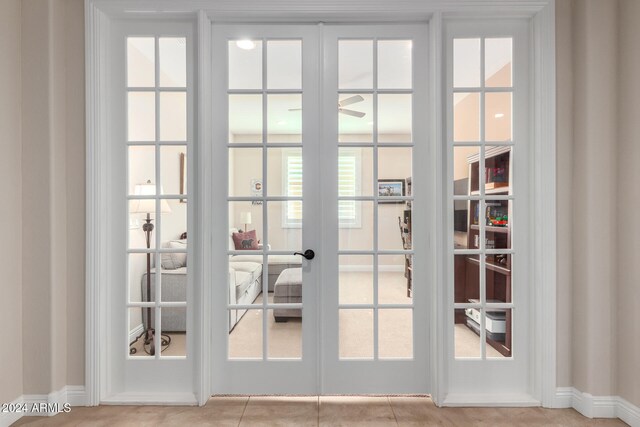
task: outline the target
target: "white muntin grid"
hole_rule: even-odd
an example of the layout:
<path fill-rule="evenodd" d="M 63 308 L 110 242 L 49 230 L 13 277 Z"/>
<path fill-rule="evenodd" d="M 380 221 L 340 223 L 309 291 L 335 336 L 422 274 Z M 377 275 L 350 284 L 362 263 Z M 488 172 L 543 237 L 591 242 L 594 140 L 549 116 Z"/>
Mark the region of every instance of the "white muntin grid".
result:
<path fill-rule="evenodd" d="M 230 96 L 235 95 L 260 95 L 262 108 L 262 143 L 234 143 L 227 141 L 227 157 L 230 149 L 234 149 L 237 155 L 244 149 L 261 149 L 262 161 L 262 196 L 234 196 L 229 193 L 229 185 L 227 185 L 227 220 L 229 213 L 229 204 L 236 202 L 260 202 L 262 207 L 262 250 L 227 250 L 227 264 L 231 255 L 262 255 L 262 302 L 258 304 L 232 304 L 227 301 L 227 312 L 245 310 L 261 311 L 262 323 L 262 357 L 230 357 L 228 350 L 229 346 L 229 333 L 227 337 L 227 358 L 234 361 L 277 360 L 300 360 L 305 356 L 302 352 L 300 357 L 269 357 L 269 350 L 268 317 L 271 309 L 301 309 L 304 315 L 303 303 L 270 303 L 268 299 L 269 273 L 268 257 L 272 255 L 292 255 L 294 251 L 301 251 L 302 247 L 289 250 L 269 250 L 269 203 L 282 203 L 284 210 L 287 202 L 296 201 L 303 203 L 303 197 L 283 196 L 269 196 L 268 167 L 268 159 L 269 149 L 278 149 L 287 148 L 303 150 L 304 135 L 301 127 L 302 141 L 297 143 L 277 142 L 268 142 L 268 95 L 287 94 L 300 95 L 302 101 L 304 84 L 302 80 L 300 89 L 269 89 L 267 72 L 268 46 L 270 41 L 299 41 L 301 51 L 303 42 L 301 38 L 255 37 L 252 41 L 261 43 L 262 53 L 261 61 L 262 71 L 260 89 L 232 89 L 228 87 L 229 78 L 227 78 L 227 103 Z M 230 42 L 234 42 L 238 39 L 227 39 L 227 49 Z"/>
<path fill-rule="evenodd" d="M 160 85 L 160 38 L 181 39 L 185 41 L 185 52 L 188 52 L 188 38 L 184 35 L 141 34 L 124 37 L 125 44 L 132 38 L 148 38 L 154 41 L 154 85 L 147 87 L 127 86 L 127 105 L 125 115 L 127 134 L 127 140 L 125 192 L 127 201 L 126 221 L 127 227 L 126 234 L 130 233 L 129 224 L 130 216 L 129 212 L 131 200 L 155 200 L 155 212 L 152 222 L 154 226 L 152 237 L 154 244 L 150 249 L 142 248 L 131 248 L 130 237 L 126 235 L 127 247 L 127 288 L 126 297 L 127 321 L 126 340 L 127 360 L 169 360 L 173 359 L 182 360 L 186 358 L 186 347 L 184 356 L 162 356 L 161 339 L 154 339 L 155 351 L 153 357 L 141 351 L 133 355 L 129 354 L 130 337 L 129 324 L 132 309 L 140 309 L 143 324 L 146 318 L 146 308 L 153 308 L 154 324 L 149 326 L 154 328 L 156 337 L 162 337 L 162 309 L 183 309 L 187 317 L 187 301 L 171 302 L 162 300 L 161 273 L 161 262 L 162 254 L 188 253 L 186 249 L 162 248 L 162 223 L 161 202 L 171 200 L 188 200 L 188 194 L 160 194 L 161 180 L 161 147 L 174 146 L 183 147 L 184 152 L 190 157 L 188 149 L 191 137 L 190 126 L 190 78 L 188 62 L 185 57 L 186 87 L 164 87 Z M 156 195 L 138 196 L 129 193 L 130 189 L 129 153 L 132 147 L 154 147 L 155 174 L 152 178 L 156 186 Z M 154 139 L 147 141 L 129 140 L 128 135 L 129 124 L 128 101 L 130 93 L 154 93 Z M 186 137 L 185 141 L 161 140 L 160 100 L 163 93 L 184 93 L 186 100 Z M 130 288 L 129 277 L 130 259 L 132 254 L 150 254 L 156 270 L 154 277 L 154 300 L 149 302 L 130 301 Z M 125 54 L 124 74 L 128 69 L 128 55 Z M 139 222 L 140 229 L 145 221 L 143 217 Z M 188 204 L 185 219 L 189 217 Z M 185 226 L 188 232 L 189 220 Z M 124 52 L 129 48 L 125 45 Z M 187 189 L 191 187 L 187 183 Z"/>
<path fill-rule="evenodd" d="M 412 114 L 415 109 L 413 97 L 413 81 L 410 89 L 378 89 L 378 40 L 411 40 L 405 37 L 395 38 L 391 37 L 375 38 L 338 38 L 338 50 L 341 41 L 371 41 L 373 50 L 372 59 L 372 74 L 373 85 L 371 89 L 357 89 L 341 88 L 338 82 L 338 95 L 372 95 L 373 109 L 372 142 L 337 142 L 339 148 L 352 147 L 372 148 L 373 154 L 373 196 L 338 196 L 339 201 L 371 202 L 373 206 L 373 250 L 338 250 L 338 257 L 348 255 L 368 255 L 372 257 L 373 261 L 372 271 L 373 275 L 373 304 L 352 304 L 338 303 L 338 310 L 371 310 L 373 314 L 373 357 L 340 357 L 341 360 L 379 360 L 379 309 L 408 309 L 412 311 L 412 325 L 413 321 L 414 298 L 412 294 L 411 302 L 405 304 L 399 303 L 395 304 L 379 303 L 379 255 L 414 255 L 414 250 L 379 250 L 379 219 L 378 210 L 380 206 L 377 187 L 379 172 L 378 167 L 379 155 L 378 148 L 409 148 L 412 152 L 411 160 L 412 164 L 412 172 L 415 163 L 413 154 L 414 140 L 413 124 L 412 122 L 411 142 L 389 142 L 379 143 L 378 138 L 378 94 L 406 94 L 412 96 Z M 385 197 L 384 201 L 414 201 L 415 187 L 411 196 L 393 197 Z M 413 353 L 411 357 L 389 358 L 383 358 L 383 360 L 410 360 L 414 358 Z M 412 327 L 413 348 L 415 348 L 415 328 Z M 412 71 L 415 63 L 412 49 L 412 56 L 411 63 Z M 411 73 L 413 79 L 415 72 Z"/>
<path fill-rule="evenodd" d="M 452 207 L 455 201 L 467 201 L 467 212 L 471 212 L 470 208 L 472 200 L 478 202 L 479 249 L 452 249 L 451 261 L 458 255 L 478 255 L 479 281 L 479 303 L 453 303 L 453 310 L 459 309 L 474 308 L 480 310 L 480 359 L 487 360 L 486 311 L 494 309 L 504 309 L 511 310 L 511 357 L 491 358 L 491 360 L 513 360 L 515 344 L 517 340 L 513 333 L 515 321 L 515 309 L 513 293 L 514 279 L 514 264 L 513 259 L 518 238 L 513 231 L 517 229 L 513 216 L 514 190 L 515 186 L 513 170 L 516 165 L 514 157 L 514 120 L 513 101 L 515 82 L 518 77 L 512 70 L 511 87 L 486 87 L 485 74 L 485 44 L 487 39 L 504 38 L 513 38 L 508 36 L 500 37 L 465 37 L 453 37 L 453 41 L 467 39 L 480 40 L 480 85 L 476 87 L 454 87 L 452 76 L 455 62 L 451 68 L 449 95 L 452 109 L 449 113 L 452 117 L 448 134 L 448 160 L 449 164 L 448 205 Z M 511 139 L 507 141 L 495 141 L 485 140 L 486 126 L 485 96 L 488 93 L 511 93 Z M 480 137 L 479 141 L 454 141 L 454 97 L 456 93 L 479 94 L 479 121 Z M 479 168 L 478 175 L 478 190 L 477 194 L 454 195 L 453 186 L 453 173 L 454 151 L 456 147 L 477 147 Z M 511 259 L 511 302 L 487 303 L 486 288 L 487 255 L 509 255 Z M 500 201 L 509 200 L 510 249 L 486 249 L 486 224 L 485 217 L 487 201 Z M 499 195 L 486 191 L 485 158 L 488 151 L 497 148 L 508 148 L 510 152 L 509 181 L 509 194 Z M 477 360 L 479 357 L 457 357 L 453 356 L 458 360 Z M 449 286 L 453 289 L 455 285 L 455 275 L 451 274 Z M 513 50 L 510 58 L 513 62 Z M 453 58 L 453 50 L 449 54 Z"/>

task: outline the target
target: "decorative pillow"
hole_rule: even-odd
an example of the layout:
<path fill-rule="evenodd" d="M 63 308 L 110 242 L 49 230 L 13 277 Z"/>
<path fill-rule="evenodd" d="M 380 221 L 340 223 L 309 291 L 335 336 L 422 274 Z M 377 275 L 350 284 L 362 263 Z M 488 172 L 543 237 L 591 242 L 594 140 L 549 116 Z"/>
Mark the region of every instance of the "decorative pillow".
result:
<path fill-rule="evenodd" d="M 252 231 L 240 232 L 236 232 L 232 233 L 232 237 L 234 244 L 236 250 L 255 250 L 259 249 L 257 237 L 256 230 L 250 230 Z"/>
<path fill-rule="evenodd" d="M 187 263 L 187 253 L 163 253 L 161 258 L 162 260 L 162 268 L 168 270 L 174 270 L 182 267 L 186 267 Z M 163 245 L 167 248 L 185 250 L 186 252 L 187 246 L 186 238 L 185 240 L 170 241 Z"/>

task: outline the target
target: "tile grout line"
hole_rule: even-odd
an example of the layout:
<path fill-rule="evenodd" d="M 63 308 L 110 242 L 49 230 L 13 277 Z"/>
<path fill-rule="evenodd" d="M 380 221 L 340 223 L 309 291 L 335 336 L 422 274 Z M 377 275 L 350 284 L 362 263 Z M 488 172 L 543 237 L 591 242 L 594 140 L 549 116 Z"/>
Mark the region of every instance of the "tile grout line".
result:
<path fill-rule="evenodd" d="M 237 427 L 240 427 L 241 423 L 247 407 L 250 399 L 252 397 L 248 396 L 247 399 L 243 408 L 243 411 L 238 422 L 238 423 Z"/>
<path fill-rule="evenodd" d="M 393 408 L 393 406 L 390 400 L 390 398 L 391 397 L 387 396 L 387 400 L 395 420 L 397 426 L 399 426 L 399 421 L 398 423 L 397 417 Z"/>

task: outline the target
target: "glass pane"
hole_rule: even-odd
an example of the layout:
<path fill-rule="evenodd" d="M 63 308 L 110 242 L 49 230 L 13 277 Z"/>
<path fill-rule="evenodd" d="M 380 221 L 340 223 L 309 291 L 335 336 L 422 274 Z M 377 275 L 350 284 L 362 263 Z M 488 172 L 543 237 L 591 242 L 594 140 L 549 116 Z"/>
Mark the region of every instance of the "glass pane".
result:
<path fill-rule="evenodd" d="M 454 87 L 480 87 L 480 38 L 472 39 L 453 39 L 453 83 Z"/>
<path fill-rule="evenodd" d="M 262 156 L 263 148 L 229 148 L 229 172 L 229 196 L 236 197 L 244 197 L 248 196 L 255 197 L 262 197 L 263 193 L 262 181 L 263 177 L 262 170 L 263 161 Z"/>
<path fill-rule="evenodd" d="M 453 202 L 454 208 L 454 233 L 453 237 L 454 241 L 454 249 L 466 249 L 470 248 L 469 243 L 469 237 L 474 234 L 470 231 L 470 225 L 468 216 L 470 212 L 475 213 L 471 211 L 472 206 L 474 210 L 478 205 L 477 201 L 461 200 L 457 200 Z M 478 230 L 477 223 L 475 229 Z"/>
<path fill-rule="evenodd" d="M 187 356 L 187 334 L 186 325 L 187 311 L 186 307 L 161 307 L 161 328 L 163 343 L 163 350 L 160 356 Z M 164 283 L 163 288 L 164 291 Z"/>
<path fill-rule="evenodd" d="M 181 203 L 176 199 L 161 199 L 161 205 L 168 205 L 169 212 L 162 216 L 161 221 L 158 227 L 159 229 L 162 245 L 162 247 L 169 247 L 168 243 L 180 240 L 187 233 L 187 203 Z M 170 246 L 181 249 L 186 249 L 186 247 L 176 246 Z"/>
<path fill-rule="evenodd" d="M 339 236 L 339 250 L 373 250 L 373 202 L 369 201 L 351 201 L 347 200 L 338 202 L 340 223 Z"/>
<path fill-rule="evenodd" d="M 454 309 L 454 353 L 456 358 L 481 358 L 479 318 L 479 309 Z"/>
<path fill-rule="evenodd" d="M 136 194 L 136 186 L 142 184 L 155 181 L 156 172 L 155 169 L 155 152 L 156 150 L 154 146 L 128 146 L 128 179 L 129 183 L 128 187 L 129 195 Z"/>
<path fill-rule="evenodd" d="M 373 40 L 339 40 L 338 45 L 339 77 L 339 89 L 373 89 Z"/>
<path fill-rule="evenodd" d="M 302 142 L 302 94 L 278 94 L 276 95 L 267 95 L 267 127 L 268 131 L 267 142 L 285 142 L 298 143 Z"/>
<path fill-rule="evenodd" d="M 488 309 L 485 318 L 486 340 L 486 358 L 492 358 L 512 357 L 512 309 Z"/>
<path fill-rule="evenodd" d="M 259 250 L 263 237 L 262 202 L 240 201 L 228 202 L 229 212 L 229 250 Z"/>
<path fill-rule="evenodd" d="M 261 143 L 263 140 L 262 132 L 263 120 L 262 95 L 229 95 L 229 143 Z"/>
<path fill-rule="evenodd" d="M 511 249 L 511 232 L 510 221 L 512 217 L 511 201 L 505 200 L 488 200 L 484 203 L 486 207 L 485 218 L 486 249 Z"/>
<path fill-rule="evenodd" d="M 259 358 L 263 358 L 263 310 L 251 310 L 229 310 L 229 322 L 230 327 L 229 340 L 229 359 Z"/>
<path fill-rule="evenodd" d="M 367 255 L 339 255 L 339 304 L 373 304 L 373 256 Z"/>
<path fill-rule="evenodd" d="M 485 194 L 507 195 L 511 194 L 510 179 L 511 147 L 497 147 L 487 146 L 485 149 Z"/>
<path fill-rule="evenodd" d="M 157 217 L 156 212 L 156 200 L 152 199 L 138 199 L 129 201 L 129 248 L 134 249 L 155 248 L 156 242 L 156 234 L 158 231 L 155 226 Z M 171 209 L 165 199 L 160 203 L 160 207 L 163 218 L 170 213 Z M 137 187 L 147 188 L 156 186 L 152 184 L 146 184 Z M 147 245 L 147 234 L 148 232 L 149 245 Z M 150 227 L 144 224 L 149 223 Z M 142 190 L 142 195 L 144 195 L 144 190 Z"/>
<path fill-rule="evenodd" d="M 384 147 L 378 149 L 378 193 L 379 197 L 407 196 L 405 179 L 410 178 L 412 174 L 412 147 L 392 148 Z"/>
<path fill-rule="evenodd" d="M 409 358 L 413 357 L 413 309 L 380 309 L 378 312 L 378 354 L 380 358 Z"/>
<path fill-rule="evenodd" d="M 302 201 L 273 201 L 267 202 L 268 212 L 268 242 L 270 250 L 277 251 L 300 251 L 302 248 L 302 208 L 303 204 Z"/>
<path fill-rule="evenodd" d="M 407 250 L 411 249 L 411 232 L 410 225 L 406 226 L 402 224 L 405 214 L 410 215 L 410 208 L 407 207 L 407 203 L 403 201 L 399 202 L 394 202 L 380 201 L 378 205 L 378 250 Z"/>
<path fill-rule="evenodd" d="M 480 93 L 454 93 L 454 106 L 453 129 L 453 135 L 454 141 L 480 141 Z"/>
<path fill-rule="evenodd" d="M 268 356 L 270 359 L 279 358 L 296 358 L 298 359 L 302 357 L 302 309 L 293 309 L 277 308 L 272 310 L 268 310 Z"/>
<path fill-rule="evenodd" d="M 412 94 L 380 94 L 378 97 L 378 142 L 412 142 Z"/>
<path fill-rule="evenodd" d="M 186 180 L 187 182 L 186 159 L 187 149 L 186 145 L 164 145 L 160 147 L 161 181 L 162 194 L 173 195 L 186 194 Z"/>
<path fill-rule="evenodd" d="M 187 141 L 187 100 L 185 92 L 160 92 L 160 141 Z"/>
<path fill-rule="evenodd" d="M 262 89 L 262 42 L 258 40 L 236 40 L 228 42 L 229 53 L 229 89 Z"/>
<path fill-rule="evenodd" d="M 409 294 L 412 263 L 412 256 L 408 255 L 378 255 L 378 302 L 382 304 L 411 304 L 411 297 Z"/>
<path fill-rule="evenodd" d="M 128 257 L 128 294 L 129 302 L 134 303 L 138 303 L 146 300 L 147 272 L 147 259 L 149 262 L 149 271 L 155 268 L 155 254 L 129 254 Z M 154 278 L 149 275 L 151 282 L 151 287 L 155 286 Z"/>
<path fill-rule="evenodd" d="M 302 197 L 303 193 L 303 175 L 302 152 L 302 148 L 267 148 L 267 171 L 268 181 L 267 196 L 281 196 Z"/>
<path fill-rule="evenodd" d="M 186 87 L 186 39 L 183 37 L 159 37 L 160 75 L 160 87 Z"/>
<path fill-rule="evenodd" d="M 187 275 L 187 243 L 186 239 L 177 239 L 168 242 L 164 242 L 163 247 L 167 249 L 171 249 L 177 251 L 174 253 L 163 253 L 160 255 L 161 263 L 160 269 L 162 274 L 161 279 L 161 290 L 160 297 L 162 302 L 182 302 L 186 303 Z M 155 276 L 155 272 L 159 269 L 156 267 L 152 276 Z"/>
<path fill-rule="evenodd" d="M 154 335 L 149 331 L 147 331 L 148 325 L 154 326 L 155 313 L 153 308 L 132 307 L 128 309 L 128 321 L 127 330 L 130 344 L 128 350 L 130 357 L 148 357 L 155 353 L 155 346 L 151 345 L 154 341 L 150 338 Z"/>
<path fill-rule="evenodd" d="M 453 168 L 454 190 L 454 195 L 469 195 L 473 191 L 478 191 L 479 179 L 478 163 L 479 155 L 479 147 L 471 146 L 457 146 L 453 148 Z"/>
<path fill-rule="evenodd" d="M 302 89 L 302 40 L 271 40 L 267 42 L 267 89 Z"/>
<path fill-rule="evenodd" d="M 378 89 L 412 89 L 412 40 L 378 40 Z"/>
<path fill-rule="evenodd" d="M 339 142 L 373 142 L 373 98 L 371 94 L 339 94 L 338 110 Z"/>
<path fill-rule="evenodd" d="M 512 93 L 485 93 L 485 141 L 508 141 L 512 140 Z"/>
<path fill-rule="evenodd" d="M 156 136 L 155 131 L 155 106 L 155 93 L 149 92 L 128 92 L 128 141 L 154 141 Z"/>
<path fill-rule="evenodd" d="M 338 197 L 373 196 L 373 148 L 339 147 L 338 182 Z"/>
<path fill-rule="evenodd" d="M 373 310 L 367 309 L 339 309 L 339 358 L 373 358 Z"/>
<path fill-rule="evenodd" d="M 507 254 L 486 255 L 485 279 L 486 281 L 486 294 L 487 302 L 495 303 L 504 302 L 512 302 L 512 290 L 511 277 L 512 255 Z"/>
<path fill-rule="evenodd" d="M 454 303 L 479 303 L 480 295 L 480 281 L 479 272 L 480 272 L 478 255 L 454 255 Z"/>
<path fill-rule="evenodd" d="M 264 271 L 263 266 L 263 257 L 262 253 L 253 253 L 245 255 L 233 255 L 229 256 L 229 304 L 239 304 L 243 305 L 256 304 L 262 304 L 262 279 Z M 233 249 L 233 242 L 230 247 Z"/>
<path fill-rule="evenodd" d="M 153 37 L 127 37 L 127 81 L 128 87 L 155 87 L 155 42 Z"/>
<path fill-rule="evenodd" d="M 490 87 L 510 87 L 512 84 L 512 38 L 493 38 L 491 39 L 485 39 L 485 86 Z"/>

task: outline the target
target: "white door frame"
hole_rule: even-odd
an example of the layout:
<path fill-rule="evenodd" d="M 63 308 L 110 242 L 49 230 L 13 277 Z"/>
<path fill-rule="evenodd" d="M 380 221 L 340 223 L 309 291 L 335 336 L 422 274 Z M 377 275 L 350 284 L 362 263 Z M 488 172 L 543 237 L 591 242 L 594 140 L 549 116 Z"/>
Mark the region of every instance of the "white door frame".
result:
<path fill-rule="evenodd" d="M 109 33 L 113 21 L 133 17 L 154 20 L 188 20 L 193 23 L 197 36 L 197 92 L 210 94 L 210 84 L 204 77 L 210 75 L 210 29 L 212 21 L 307 22 L 382 22 L 430 22 L 430 48 L 432 141 L 444 141 L 443 25 L 451 19 L 516 18 L 529 19 L 532 37 L 531 56 L 531 138 L 535 162 L 531 172 L 533 217 L 532 234 L 534 249 L 530 281 L 536 290 L 531 316 L 532 325 L 533 361 L 530 366 L 532 382 L 531 397 L 545 406 L 553 406 L 556 389 L 556 213 L 555 0 L 521 0 L 450 2 L 439 0 L 410 0 L 397 4 L 382 0 L 354 0 L 338 5 L 319 0 L 315 2 L 239 0 L 134 1 L 85 0 L 86 34 L 86 134 L 87 140 L 86 227 L 86 388 L 88 405 L 96 405 L 108 397 L 109 373 L 104 358 L 106 344 L 101 339 L 109 329 L 109 314 L 105 311 L 109 287 L 112 281 L 110 260 L 106 257 L 112 243 L 109 228 L 109 195 L 111 191 L 107 168 L 112 160 L 106 148 L 110 141 L 110 88 L 108 83 L 110 46 Z M 207 286 L 195 286 L 194 305 L 194 357 L 194 396 L 203 405 L 209 397 L 211 329 L 204 320 L 212 318 L 208 302 L 212 295 Z M 447 394 L 447 380 L 443 368 L 447 361 L 444 331 L 446 297 L 443 286 L 436 286 L 432 300 L 430 377 L 434 380 L 431 388 L 435 402 L 441 404 Z M 213 273 L 201 262 L 212 254 L 208 250 L 216 236 L 202 216 L 205 206 L 211 206 L 212 200 L 206 189 L 194 183 L 195 228 L 203 238 L 194 239 L 194 280 L 200 284 Z M 206 162 L 212 130 L 206 118 L 212 113 L 209 96 L 198 97 L 196 150 L 200 179 L 210 181 L 211 171 Z M 444 201 L 443 166 L 435 160 L 432 175 L 436 206 Z M 146 391 L 125 401 L 140 402 L 176 403 L 176 399 Z M 444 252 L 436 251 L 434 283 L 443 284 Z M 444 223 L 444 212 L 437 208 L 433 213 L 431 227 Z M 436 248 L 446 248 L 444 231 L 440 231 L 431 243 Z M 443 143 L 432 145 L 433 159 L 443 159 Z"/>

